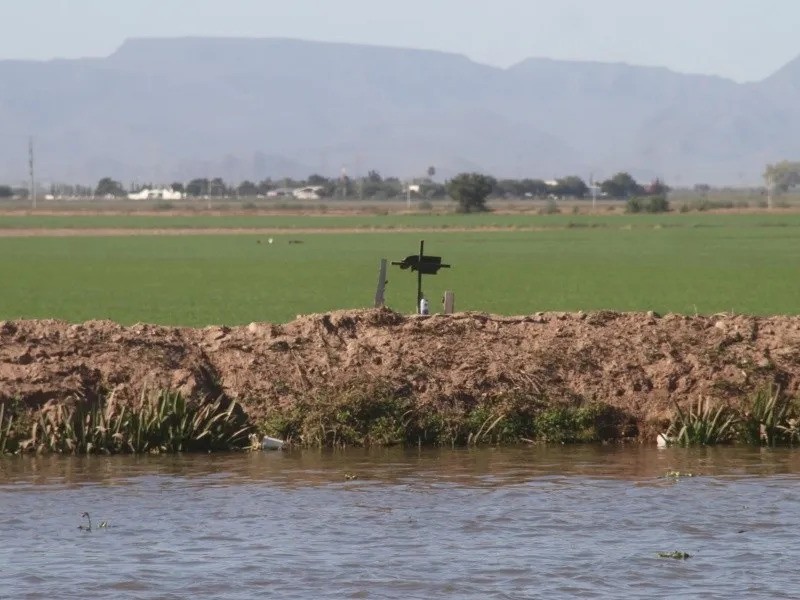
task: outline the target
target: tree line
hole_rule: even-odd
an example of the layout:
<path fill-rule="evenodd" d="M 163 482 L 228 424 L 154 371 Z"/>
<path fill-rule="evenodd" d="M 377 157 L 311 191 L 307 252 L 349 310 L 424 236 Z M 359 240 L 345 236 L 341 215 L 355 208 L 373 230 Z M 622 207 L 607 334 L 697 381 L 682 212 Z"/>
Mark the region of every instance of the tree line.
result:
<path fill-rule="evenodd" d="M 638 183 L 628 172 L 621 172 L 591 188 L 582 177 L 573 175 L 549 181 L 531 178 L 514 179 L 508 178 L 499 179 L 481 173 L 463 173 L 443 183 L 434 181 L 435 169 L 430 167 L 425 176 L 408 182 L 395 177 L 383 177 L 377 170 L 370 170 L 365 176 L 352 178 L 346 175 L 334 178 L 313 174 L 304 179 L 265 179 L 257 182 L 246 180 L 233 185 L 220 177 L 191 179 L 188 183 L 176 181 L 166 186 L 156 186 L 147 183 L 131 184 L 127 191 L 121 182 L 111 177 L 103 177 L 94 187 L 59 185 L 50 187 L 53 196 L 85 196 L 121 198 L 132 192 L 159 187 L 167 187 L 190 198 L 250 198 L 271 195 L 291 194 L 294 189 L 312 187 L 320 198 L 337 198 L 383 200 L 410 196 L 418 200 L 432 200 L 452 198 L 464 213 L 485 210 L 486 201 L 493 198 L 548 199 L 565 198 L 582 199 L 594 194 L 607 198 L 630 200 L 634 212 L 651 210 L 647 199 L 665 197 L 670 188 L 659 180 L 646 184 Z M 0 199 L 15 196 L 19 191 L 0 185 Z"/>
<path fill-rule="evenodd" d="M 267 194 L 272 191 L 284 189 L 288 190 L 310 186 L 317 187 L 320 197 L 361 197 L 370 199 L 393 198 L 406 194 L 410 185 L 413 189 L 413 193 L 429 199 L 442 198 L 447 195 L 447 181 L 443 184 L 434 181 L 435 170 L 430 167 L 428 176 L 407 182 L 395 177 L 383 177 L 377 170 L 370 170 L 366 176 L 355 178 L 344 176 L 331 178 L 314 173 L 305 179 L 266 179 L 256 182 L 246 180 L 237 184 L 228 183 L 222 178 L 196 178 L 187 183 L 173 182 L 167 187 L 191 197 L 216 196 L 234 196 L 247 197 Z M 491 186 L 490 197 L 543 198 L 553 196 L 575 198 L 586 198 L 592 190 L 585 180 L 578 176 L 569 176 L 550 181 L 529 178 L 515 179 L 508 178 L 498 179 L 488 175 L 483 175 Z M 637 182 L 630 174 L 622 172 L 598 184 L 597 188 L 603 196 L 620 199 L 636 196 L 667 193 L 668 188 L 660 180 L 644 185 Z M 107 177 L 100 180 L 94 191 L 95 196 L 124 196 L 127 192 L 120 181 Z M 153 189 L 153 184 L 130 185 L 129 191 L 134 192 L 147 188 Z"/>

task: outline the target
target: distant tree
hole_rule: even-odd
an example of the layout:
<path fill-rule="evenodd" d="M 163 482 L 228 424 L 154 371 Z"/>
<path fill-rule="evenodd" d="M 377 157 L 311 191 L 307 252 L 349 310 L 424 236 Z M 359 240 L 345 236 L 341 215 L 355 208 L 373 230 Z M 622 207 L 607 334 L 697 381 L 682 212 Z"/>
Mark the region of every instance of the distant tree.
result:
<path fill-rule="evenodd" d="M 704 196 L 708 194 L 711 190 L 711 186 L 707 184 L 696 184 L 694 187 L 694 191 L 699 193 L 703 195 Z"/>
<path fill-rule="evenodd" d="M 420 194 L 428 200 L 439 199 L 445 198 L 447 194 L 446 186 L 442 184 L 430 181 L 420 184 Z"/>
<path fill-rule="evenodd" d="M 208 188 L 207 195 L 214 196 L 225 196 L 228 192 L 228 188 L 226 184 L 222 178 L 216 177 L 209 182 Z"/>
<path fill-rule="evenodd" d="M 800 162 L 787 161 L 783 161 L 779 163 L 767 165 L 766 169 L 763 176 L 768 187 L 772 187 L 777 193 L 784 193 L 800 184 Z"/>
<path fill-rule="evenodd" d="M 209 180 L 205 178 L 197 178 L 190 181 L 186 186 L 186 193 L 190 196 L 197 197 L 208 194 L 209 184 Z"/>
<path fill-rule="evenodd" d="M 370 170 L 367 175 L 366 180 L 372 183 L 381 183 L 383 180 L 379 172 L 375 170 Z"/>
<path fill-rule="evenodd" d="M 95 189 L 95 195 L 100 197 L 109 196 L 119 197 L 127 195 L 120 182 L 116 181 L 109 177 L 100 179 Z"/>
<path fill-rule="evenodd" d="M 519 184 L 520 191 L 522 196 L 540 197 L 546 195 L 548 190 L 547 184 L 542 179 L 531 179 L 527 178 L 520 181 Z"/>
<path fill-rule="evenodd" d="M 246 180 L 241 182 L 237 188 L 237 192 L 239 196 L 252 197 L 258 195 L 258 186 L 254 183 L 250 181 Z"/>
<path fill-rule="evenodd" d="M 669 193 L 670 189 L 660 178 L 657 178 L 644 188 L 644 193 L 649 196 L 665 196 Z"/>
<path fill-rule="evenodd" d="M 179 182 L 173 182 L 170 187 L 175 192 L 184 193 L 185 191 L 185 187 L 183 183 Z"/>
<path fill-rule="evenodd" d="M 644 194 L 644 190 L 628 172 L 619 172 L 611 178 L 601 183 L 600 188 L 602 192 L 613 198 L 622 199 Z"/>
<path fill-rule="evenodd" d="M 557 180 L 557 184 L 554 189 L 554 194 L 561 196 L 565 196 L 577 198 L 584 198 L 590 189 L 583 179 L 577 176 L 569 176 Z"/>
<path fill-rule="evenodd" d="M 10 186 L 4 185 L 0 185 L 0 198 L 9 198 L 13 197 L 14 193 L 12 188 Z"/>
<path fill-rule="evenodd" d="M 436 174 L 436 168 L 433 166 L 429 166 L 427 170 L 427 175 L 429 179 L 432 179 Z"/>
<path fill-rule="evenodd" d="M 458 211 L 463 213 L 480 212 L 486 211 L 486 200 L 492 192 L 496 182 L 494 178 L 478 173 L 462 173 L 450 180 L 447 185 L 447 192 L 458 204 Z"/>
<path fill-rule="evenodd" d="M 318 174 L 313 174 L 308 177 L 307 183 L 312 186 L 326 186 L 329 182 L 328 178 Z"/>
<path fill-rule="evenodd" d="M 493 190 L 493 195 L 499 197 L 519 197 L 523 195 L 521 183 L 519 180 L 513 179 L 502 179 L 496 181 Z"/>
<path fill-rule="evenodd" d="M 261 181 L 257 184 L 258 193 L 264 195 L 268 192 L 277 188 L 278 187 L 275 182 L 268 178 Z"/>

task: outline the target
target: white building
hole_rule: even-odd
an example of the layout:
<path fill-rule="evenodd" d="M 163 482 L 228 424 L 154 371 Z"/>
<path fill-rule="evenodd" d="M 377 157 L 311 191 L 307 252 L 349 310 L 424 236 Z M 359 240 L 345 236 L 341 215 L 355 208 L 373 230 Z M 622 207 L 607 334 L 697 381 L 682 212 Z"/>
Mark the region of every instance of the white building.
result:
<path fill-rule="evenodd" d="M 184 194 L 165 188 L 148 189 L 146 188 L 139 191 L 140 192 L 129 193 L 127 197 L 131 200 L 180 200 L 184 198 Z"/>
<path fill-rule="evenodd" d="M 292 194 L 296 199 L 305 200 L 318 200 L 322 198 L 319 192 L 324 188 L 321 186 L 308 186 L 306 187 L 300 188 L 293 190 Z"/>

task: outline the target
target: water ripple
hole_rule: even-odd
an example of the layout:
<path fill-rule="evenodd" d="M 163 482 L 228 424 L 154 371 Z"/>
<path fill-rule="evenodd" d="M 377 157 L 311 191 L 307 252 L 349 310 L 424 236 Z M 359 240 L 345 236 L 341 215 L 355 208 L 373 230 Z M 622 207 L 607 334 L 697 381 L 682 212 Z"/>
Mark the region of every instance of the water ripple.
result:
<path fill-rule="evenodd" d="M 285 598 L 733 598 L 791 598 L 800 587 L 793 527 L 800 515 L 795 489 L 800 477 L 800 452 L 741 449 L 658 450 L 638 448 L 561 448 L 263 454 L 162 457 L 16 458 L 3 461 L 0 481 L 0 598 L 250 598 L 267 593 Z M 82 511 L 89 510 L 95 523 L 107 518 L 111 528 L 79 532 Z M 681 562 L 657 558 L 657 551 L 688 551 L 693 557 Z M 664 477 L 669 470 L 699 475 L 689 478 Z M 346 481 L 343 473 L 357 473 L 357 480 Z"/>

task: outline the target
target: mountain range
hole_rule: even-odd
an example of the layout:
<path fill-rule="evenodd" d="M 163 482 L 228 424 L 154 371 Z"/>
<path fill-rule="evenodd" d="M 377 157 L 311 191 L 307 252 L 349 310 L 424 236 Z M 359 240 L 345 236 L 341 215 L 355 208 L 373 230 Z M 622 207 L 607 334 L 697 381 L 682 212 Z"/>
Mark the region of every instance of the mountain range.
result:
<path fill-rule="evenodd" d="M 41 61 L 0 61 L 0 180 L 17 184 L 28 175 L 28 136 L 33 136 L 38 180 L 91 183 L 106 175 L 127 182 L 163 182 L 218 175 L 230 181 L 340 174 L 342 167 L 355 176 L 374 168 L 386 176 L 419 177 L 432 165 L 442 177 L 472 169 L 503 177 L 555 178 L 572 174 L 600 179 L 624 170 L 643 180 L 661 177 L 671 184 L 757 185 L 767 163 L 800 156 L 800 57 L 763 81 L 743 84 L 719 77 L 676 73 L 664 68 L 532 58 L 505 69 L 476 63 L 463 56 L 443 52 L 280 39 L 154 38 L 129 40 L 106 58 Z"/>

